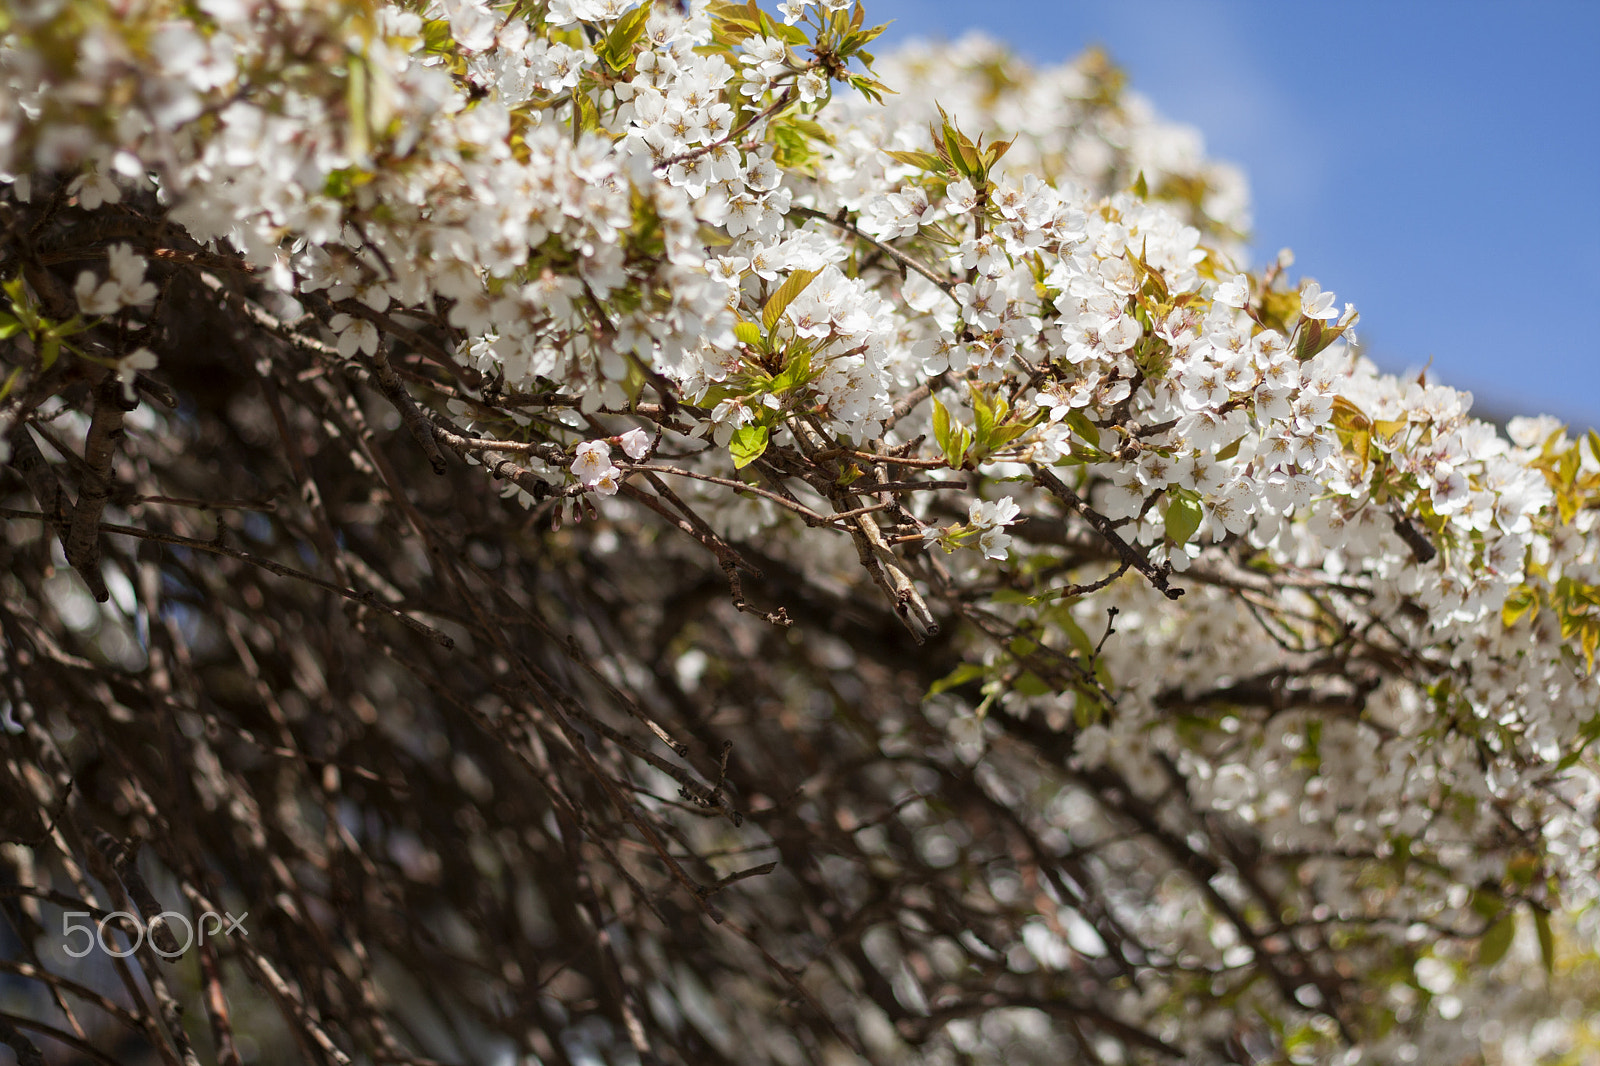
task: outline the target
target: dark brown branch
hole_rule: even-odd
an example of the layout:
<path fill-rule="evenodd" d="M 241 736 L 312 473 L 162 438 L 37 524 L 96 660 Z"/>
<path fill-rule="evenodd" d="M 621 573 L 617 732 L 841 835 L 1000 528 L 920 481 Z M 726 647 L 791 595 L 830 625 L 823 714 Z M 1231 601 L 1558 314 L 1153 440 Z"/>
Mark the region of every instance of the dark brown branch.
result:
<path fill-rule="evenodd" d="M 1067 485 L 1049 469 L 1037 466 L 1033 469 L 1035 483 L 1047 489 L 1080 515 L 1113 549 L 1124 563 L 1136 570 L 1169 599 L 1175 600 L 1183 595 L 1184 589 L 1171 587 L 1169 583 L 1170 567 L 1156 567 L 1144 553 L 1123 539 L 1107 519 L 1087 505 L 1071 487 Z"/>

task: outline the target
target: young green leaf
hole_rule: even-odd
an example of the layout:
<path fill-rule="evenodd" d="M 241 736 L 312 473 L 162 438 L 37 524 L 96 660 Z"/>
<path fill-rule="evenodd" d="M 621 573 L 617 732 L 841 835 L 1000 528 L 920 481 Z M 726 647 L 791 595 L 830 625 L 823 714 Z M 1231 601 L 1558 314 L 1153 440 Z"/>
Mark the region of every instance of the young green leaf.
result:
<path fill-rule="evenodd" d="M 1203 514 L 1198 496 L 1192 491 L 1180 488 L 1169 489 L 1168 506 L 1165 517 L 1165 533 L 1174 544 L 1185 545 L 1201 525 Z"/>
<path fill-rule="evenodd" d="M 974 417 L 974 438 L 981 446 L 986 445 L 996 422 L 996 414 L 986 395 L 982 391 L 975 389 L 971 392 Z"/>
<path fill-rule="evenodd" d="M 954 458 L 947 456 L 947 460 L 954 466 L 966 467 L 968 454 L 974 441 L 974 437 L 971 431 L 963 427 L 957 431 L 953 440 L 953 446 Z"/>
<path fill-rule="evenodd" d="M 1068 412 L 1065 419 L 1071 429 L 1089 446 L 1098 450 L 1100 441 L 1099 428 L 1090 420 L 1085 412 L 1079 409 L 1075 409 Z"/>
<path fill-rule="evenodd" d="M 629 11 L 619 18 L 607 35 L 598 51 L 612 69 L 620 72 L 632 62 L 634 47 L 644 34 L 653 6 L 644 4 Z"/>
<path fill-rule="evenodd" d="M 986 671 L 983 666 L 971 663 L 961 663 L 948 674 L 931 685 L 925 698 L 929 698 L 983 677 Z"/>
<path fill-rule="evenodd" d="M 736 468 L 741 469 L 757 459 L 766 451 L 769 441 L 769 431 L 767 427 L 759 425 L 744 425 L 737 429 L 730 440 L 729 449 Z"/>
<path fill-rule="evenodd" d="M 1549 912 L 1535 905 L 1533 912 L 1543 965 L 1547 974 L 1553 974 L 1555 966 L 1555 945 L 1553 932 L 1550 923 Z"/>
<path fill-rule="evenodd" d="M 811 377 L 811 353 L 809 349 L 797 346 L 791 349 L 786 363 L 781 373 L 774 378 L 771 390 L 776 393 L 791 390 L 808 382 Z"/>
<path fill-rule="evenodd" d="M 594 102 L 587 93 L 577 93 L 574 98 L 578 116 L 578 132 L 598 129 L 600 124 L 599 114 Z"/>
<path fill-rule="evenodd" d="M 960 137 L 956 129 L 947 122 L 943 127 L 942 134 L 944 153 L 957 172 L 966 177 L 972 177 L 972 169 L 962 150 Z"/>
<path fill-rule="evenodd" d="M 760 348 L 762 344 L 762 331 L 754 322 L 741 321 L 735 325 L 735 337 L 741 343 L 754 348 Z"/>
<path fill-rule="evenodd" d="M 947 410 L 936 396 L 932 399 L 933 407 L 933 417 L 932 422 L 935 439 L 942 452 L 948 456 L 950 450 L 951 428 L 951 420 Z"/>
<path fill-rule="evenodd" d="M 1031 671 L 1024 671 L 1013 681 L 1012 686 L 1015 691 L 1024 696 L 1035 697 L 1047 695 L 1053 691 L 1052 687 L 1041 679 L 1038 675 Z"/>
<path fill-rule="evenodd" d="M 792 273 L 781 287 L 769 297 L 763 309 L 763 327 L 770 334 L 777 324 L 784 311 L 821 271 L 800 270 Z"/>
<path fill-rule="evenodd" d="M 940 158 L 932 153 L 915 151 L 907 151 L 885 150 L 885 154 L 899 162 L 918 167 L 923 170 L 936 172 L 944 169 Z"/>
<path fill-rule="evenodd" d="M 1510 948 L 1515 932 L 1515 913 L 1507 913 L 1491 925 L 1480 940 L 1477 960 L 1480 967 L 1485 968 L 1491 967 L 1501 960 Z"/>

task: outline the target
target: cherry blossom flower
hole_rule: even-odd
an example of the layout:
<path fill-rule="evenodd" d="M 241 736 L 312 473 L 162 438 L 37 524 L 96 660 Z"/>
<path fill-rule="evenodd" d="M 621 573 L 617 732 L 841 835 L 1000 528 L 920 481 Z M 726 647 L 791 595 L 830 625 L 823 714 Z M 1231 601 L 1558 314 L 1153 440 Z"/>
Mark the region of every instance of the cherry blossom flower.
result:
<path fill-rule="evenodd" d="M 1250 300 L 1250 282 L 1247 275 L 1241 273 L 1235 275 L 1227 282 L 1218 286 L 1215 295 L 1216 301 L 1234 308 L 1243 308 Z"/>
<path fill-rule="evenodd" d="M 974 500 L 969 508 L 969 523 L 980 529 L 989 529 L 1006 526 L 1014 522 L 1020 514 L 1020 507 L 1011 496 L 1006 496 L 997 501 L 986 501 Z"/>
<path fill-rule="evenodd" d="M 1316 281 L 1308 281 L 1302 291 L 1301 296 L 1302 303 L 1301 314 L 1308 319 L 1332 320 L 1338 318 L 1340 313 L 1335 306 L 1335 295 L 1331 292 L 1323 292 Z"/>
<path fill-rule="evenodd" d="M 126 307 L 140 306 L 153 300 L 158 292 L 155 285 L 145 280 L 146 259 L 135 253 L 130 245 L 121 243 L 109 246 L 110 279 L 101 284 L 93 272 L 85 271 L 79 274 L 73 291 L 81 310 L 87 315 L 110 315 Z"/>
<path fill-rule="evenodd" d="M 629 459 L 636 461 L 642 460 L 650 449 L 651 441 L 649 434 L 641 428 L 636 427 L 622 434 L 618 442 Z"/>
<path fill-rule="evenodd" d="M 359 352 L 371 355 L 376 353 L 380 339 L 376 327 L 367 319 L 340 313 L 329 319 L 329 327 L 338 334 L 337 346 L 341 355 L 351 359 Z"/>
<path fill-rule="evenodd" d="M 589 483 L 610 465 L 610 446 L 606 441 L 593 440 L 579 444 L 574 450 L 575 457 L 570 471 L 582 482 Z"/>
<path fill-rule="evenodd" d="M 1008 548 L 1012 541 L 1012 537 L 996 527 L 983 530 L 980 536 L 980 547 L 985 557 L 990 559 L 1003 560 L 1007 558 Z"/>
<path fill-rule="evenodd" d="M 121 383 L 126 401 L 132 403 L 135 397 L 135 377 L 138 371 L 154 369 L 158 364 L 157 356 L 147 348 L 141 347 L 117 360 L 114 371 L 117 380 Z"/>

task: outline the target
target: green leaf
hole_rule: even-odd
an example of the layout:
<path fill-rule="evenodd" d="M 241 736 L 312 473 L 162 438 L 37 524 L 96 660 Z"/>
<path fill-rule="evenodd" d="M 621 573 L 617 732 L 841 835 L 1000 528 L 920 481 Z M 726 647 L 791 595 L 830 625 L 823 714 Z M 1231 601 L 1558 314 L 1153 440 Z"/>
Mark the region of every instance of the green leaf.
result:
<path fill-rule="evenodd" d="M 1032 423 L 1021 423 L 1001 426 L 997 427 L 991 434 L 988 440 L 987 451 L 996 452 L 1002 449 L 1032 428 Z"/>
<path fill-rule="evenodd" d="M 772 392 L 787 391 L 798 387 L 808 382 L 811 377 L 811 351 L 803 347 L 797 347 L 791 350 L 788 360 L 783 370 L 772 382 Z"/>
<path fill-rule="evenodd" d="M 936 440 L 947 463 L 953 468 L 960 468 L 973 436 L 966 428 L 954 424 L 947 411 L 937 398 L 934 398 L 933 426 Z"/>
<path fill-rule="evenodd" d="M 951 421 L 948 411 L 936 396 L 932 398 L 933 410 L 932 425 L 935 439 L 942 451 L 948 455 L 951 430 Z"/>
<path fill-rule="evenodd" d="M 1515 932 L 1515 913 L 1508 913 L 1492 924 L 1481 938 L 1477 960 L 1480 967 L 1487 968 L 1493 966 L 1503 958 L 1511 946 Z"/>
<path fill-rule="evenodd" d="M 1336 427 L 1344 429 L 1353 428 L 1371 429 L 1371 421 L 1360 408 L 1343 396 L 1335 396 L 1332 402 L 1332 419 Z"/>
<path fill-rule="evenodd" d="M 748 346 L 758 348 L 762 346 L 762 331 L 754 322 L 741 321 L 735 325 L 735 337 L 739 342 Z"/>
<path fill-rule="evenodd" d="M 985 676 L 985 666 L 969 663 L 961 663 L 947 675 L 932 684 L 924 698 L 931 698 L 951 689 L 964 685 Z"/>
<path fill-rule="evenodd" d="M 1025 696 L 1035 697 L 1046 695 L 1052 692 L 1053 688 L 1031 671 L 1025 671 L 1015 679 L 1012 685 L 1013 690 Z"/>
<path fill-rule="evenodd" d="M 1514 627 L 1523 616 L 1532 611 L 1537 618 L 1538 602 L 1538 595 L 1532 586 L 1524 584 L 1517 587 L 1507 598 L 1502 607 L 1502 623 L 1507 628 Z"/>
<path fill-rule="evenodd" d="M 857 34 L 858 42 L 855 46 L 856 52 L 869 69 L 874 60 L 871 54 L 860 51 L 861 48 L 875 40 L 885 32 L 891 23 L 884 23 L 862 30 Z"/>
<path fill-rule="evenodd" d="M 1323 349 L 1322 340 L 1324 328 L 1320 320 L 1314 319 L 1305 319 L 1296 334 L 1296 345 L 1295 358 L 1300 361 L 1307 361 Z"/>
<path fill-rule="evenodd" d="M 1492 920 L 1501 915 L 1505 908 L 1505 901 L 1494 893 L 1481 890 L 1477 890 L 1473 894 L 1470 905 L 1473 911 L 1486 920 Z"/>
<path fill-rule="evenodd" d="M 927 171 L 939 171 L 944 169 L 943 165 L 938 156 L 927 152 L 886 150 L 885 154 L 899 162 L 914 166 Z"/>
<path fill-rule="evenodd" d="M 435 53 L 441 53 L 449 50 L 453 44 L 453 39 L 448 19 L 441 18 L 424 21 L 422 28 L 422 37 L 425 51 Z"/>
<path fill-rule="evenodd" d="M 812 120 L 780 112 L 768 127 L 768 136 L 774 147 L 774 161 L 784 168 L 802 168 L 816 161 L 820 156 L 814 145 L 819 142 L 825 144 L 833 144 L 833 138 L 825 129 Z M 800 106 L 796 101 L 791 107 Z"/>
<path fill-rule="evenodd" d="M 1535 906 L 1533 910 L 1535 924 L 1539 941 L 1542 961 L 1547 974 L 1553 975 L 1555 964 L 1555 943 L 1548 912 L 1542 908 Z"/>
<path fill-rule="evenodd" d="M 1087 444 L 1092 448 L 1098 449 L 1100 438 L 1099 430 L 1082 409 L 1073 409 L 1065 416 L 1065 420 L 1071 429 Z"/>
<path fill-rule="evenodd" d="M 1507 874 L 1515 884 L 1525 887 L 1531 886 L 1539 872 L 1539 860 L 1535 855 L 1529 852 L 1522 852 L 1512 858 L 1507 864 Z"/>
<path fill-rule="evenodd" d="M 1067 607 L 1053 615 L 1054 619 L 1085 661 L 1094 658 L 1094 643 Z"/>
<path fill-rule="evenodd" d="M 943 125 L 942 130 L 935 135 L 936 141 L 942 141 L 942 147 L 953 168 L 962 175 L 971 178 L 976 182 L 983 180 L 980 172 L 980 158 L 974 144 L 952 124 L 947 113 L 940 106 L 939 111 Z"/>
<path fill-rule="evenodd" d="M 1355 323 L 1356 319 L 1352 319 L 1340 325 L 1329 326 L 1316 319 L 1303 319 L 1295 334 L 1296 339 L 1295 356 L 1300 361 L 1308 360 L 1329 347 L 1336 341 Z"/>
<path fill-rule="evenodd" d="M 1148 199 L 1149 195 L 1148 185 L 1143 171 L 1140 170 L 1133 185 L 1133 192 L 1141 200 Z"/>
<path fill-rule="evenodd" d="M 787 308 L 821 271 L 801 270 L 791 274 L 780 288 L 770 296 L 763 308 L 763 324 L 765 329 L 769 334 L 774 329 L 783 313 Z"/>
<path fill-rule="evenodd" d="M 1150 267 L 1146 259 L 1147 239 L 1141 243 L 1141 251 L 1136 255 L 1129 246 L 1124 255 L 1130 263 L 1135 266 L 1140 279 L 1141 286 L 1147 284 L 1153 289 L 1157 298 L 1164 303 L 1170 301 L 1171 295 L 1166 282 L 1161 272 Z"/>
<path fill-rule="evenodd" d="M 736 469 L 741 469 L 758 459 L 766 451 L 769 440 L 769 431 L 766 426 L 756 425 L 744 425 L 737 429 L 730 440 L 729 447 Z"/>
<path fill-rule="evenodd" d="M 621 71 L 633 61 L 633 48 L 645 33 L 647 21 L 652 11 L 652 5 L 647 3 L 633 9 L 621 16 L 613 26 L 599 50 L 602 56 L 615 71 Z"/>
<path fill-rule="evenodd" d="M 1237 455 L 1244 438 L 1241 436 L 1218 452 L 1215 457 L 1218 462 L 1226 461 L 1233 458 Z"/>
<path fill-rule="evenodd" d="M 891 89 L 883 83 L 865 75 L 852 74 L 847 79 L 848 84 L 861 93 L 863 97 L 874 103 L 882 103 L 885 94 L 891 95 L 896 94 L 896 90 Z M 861 58 L 870 65 L 872 60 L 867 53 L 862 53 Z"/>
<path fill-rule="evenodd" d="M 52 329 L 53 334 L 62 338 L 70 337 L 85 332 L 92 327 L 90 323 L 84 320 L 79 315 L 74 315 L 70 320 L 56 324 Z"/>
<path fill-rule="evenodd" d="M 987 442 L 994 427 L 996 419 L 996 412 L 984 392 L 974 389 L 972 393 L 972 403 L 974 415 L 974 437 L 982 447 Z"/>
<path fill-rule="evenodd" d="M 600 125 L 598 110 L 594 102 L 587 92 L 578 92 L 573 96 L 577 110 L 580 132 L 598 129 Z"/>
<path fill-rule="evenodd" d="M 1168 491 L 1168 506 L 1165 518 L 1165 531 L 1168 538 L 1178 545 L 1186 544 L 1200 526 L 1203 514 L 1198 495 L 1187 489 L 1175 488 Z"/>
<path fill-rule="evenodd" d="M 1386 442 L 1392 441 L 1408 428 L 1410 423 L 1405 420 L 1374 420 L 1372 427 L 1374 434 Z"/>

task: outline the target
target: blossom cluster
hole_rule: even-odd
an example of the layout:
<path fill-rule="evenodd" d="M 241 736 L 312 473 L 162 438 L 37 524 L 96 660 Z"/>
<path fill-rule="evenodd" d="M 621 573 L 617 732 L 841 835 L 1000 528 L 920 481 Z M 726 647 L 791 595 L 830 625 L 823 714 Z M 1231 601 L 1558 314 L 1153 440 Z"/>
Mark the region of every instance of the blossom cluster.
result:
<path fill-rule="evenodd" d="M 611 462 L 611 440 L 588 440 L 573 448 L 574 459 L 569 470 L 582 487 L 607 496 L 616 494 L 622 471 Z M 635 427 L 615 439 L 628 458 L 636 461 L 644 458 L 650 447 L 650 439 L 643 429 Z"/>
<path fill-rule="evenodd" d="M 1506 435 L 1470 416 L 1471 396 L 1427 380 L 1381 374 L 1353 345 L 1356 313 L 1281 256 L 1263 272 L 1242 270 L 1243 180 L 1119 87 L 1100 55 L 1049 72 L 1027 72 L 985 41 L 913 49 L 860 72 L 871 33 L 856 6 L 787 0 L 776 19 L 749 6 L 557 0 L 545 5 L 292 3 L 216 0 L 195 5 L 143 4 L 124 20 L 82 18 L 79 3 L 15 13 L 3 47 L 12 93 L 0 93 L 0 169 L 23 201 L 36 173 L 67 173 L 79 209 L 153 197 L 170 224 L 249 269 L 341 359 L 375 366 L 386 342 L 430 329 L 452 340 L 454 440 L 492 470 L 519 469 L 507 490 L 525 506 L 619 493 L 661 449 L 718 534 L 763 540 L 802 568 L 832 573 L 856 561 L 922 637 L 941 597 L 1002 620 L 1027 638 L 968 637 L 985 704 L 1072 730 L 1074 768 L 1117 767 L 1151 803 L 1176 786 L 1288 857 L 1319 921 L 1347 923 L 1346 950 L 1373 966 L 1418 922 L 1470 931 L 1529 906 L 1540 915 L 1590 901 L 1600 783 L 1585 747 L 1596 731 L 1593 656 L 1600 638 L 1600 556 L 1595 547 L 1600 438 L 1574 439 L 1549 420 L 1513 420 Z M 1410 969 L 1378 993 L 1398 1027 L 1374 1026 L 1373 1055 L 1458 1051 L 1466 979 L 1418 1008 Z M 1223 969 L 1252 963 L 1192 885 L 1179 902 L 1126 915 L 1146 941 Z M 108 280 L 85 270 L 73 291 L 83 316 L 112 316 L 156 298 L 144 255 L 111 243 Z M 1195 1047 L 1273 993 L 1208 1004 Z M 1317 1049 L 1337 1043 L 1309 995 L 1290 1005 Z M 1076 657 L 1074 683 L 1039 683 L 1038 648 Z M 961 718 L 973 760 L 984 758 L 982 714 Z M 1125 1017 L 1161 1016 L 1160 998 L 1129 993 Z M 1116 639 L 1086 639 L 1109 606 L 1117 609 Z M 1416 976 L 1460 958 L 1444 947 L 1417 963 Z"/>

